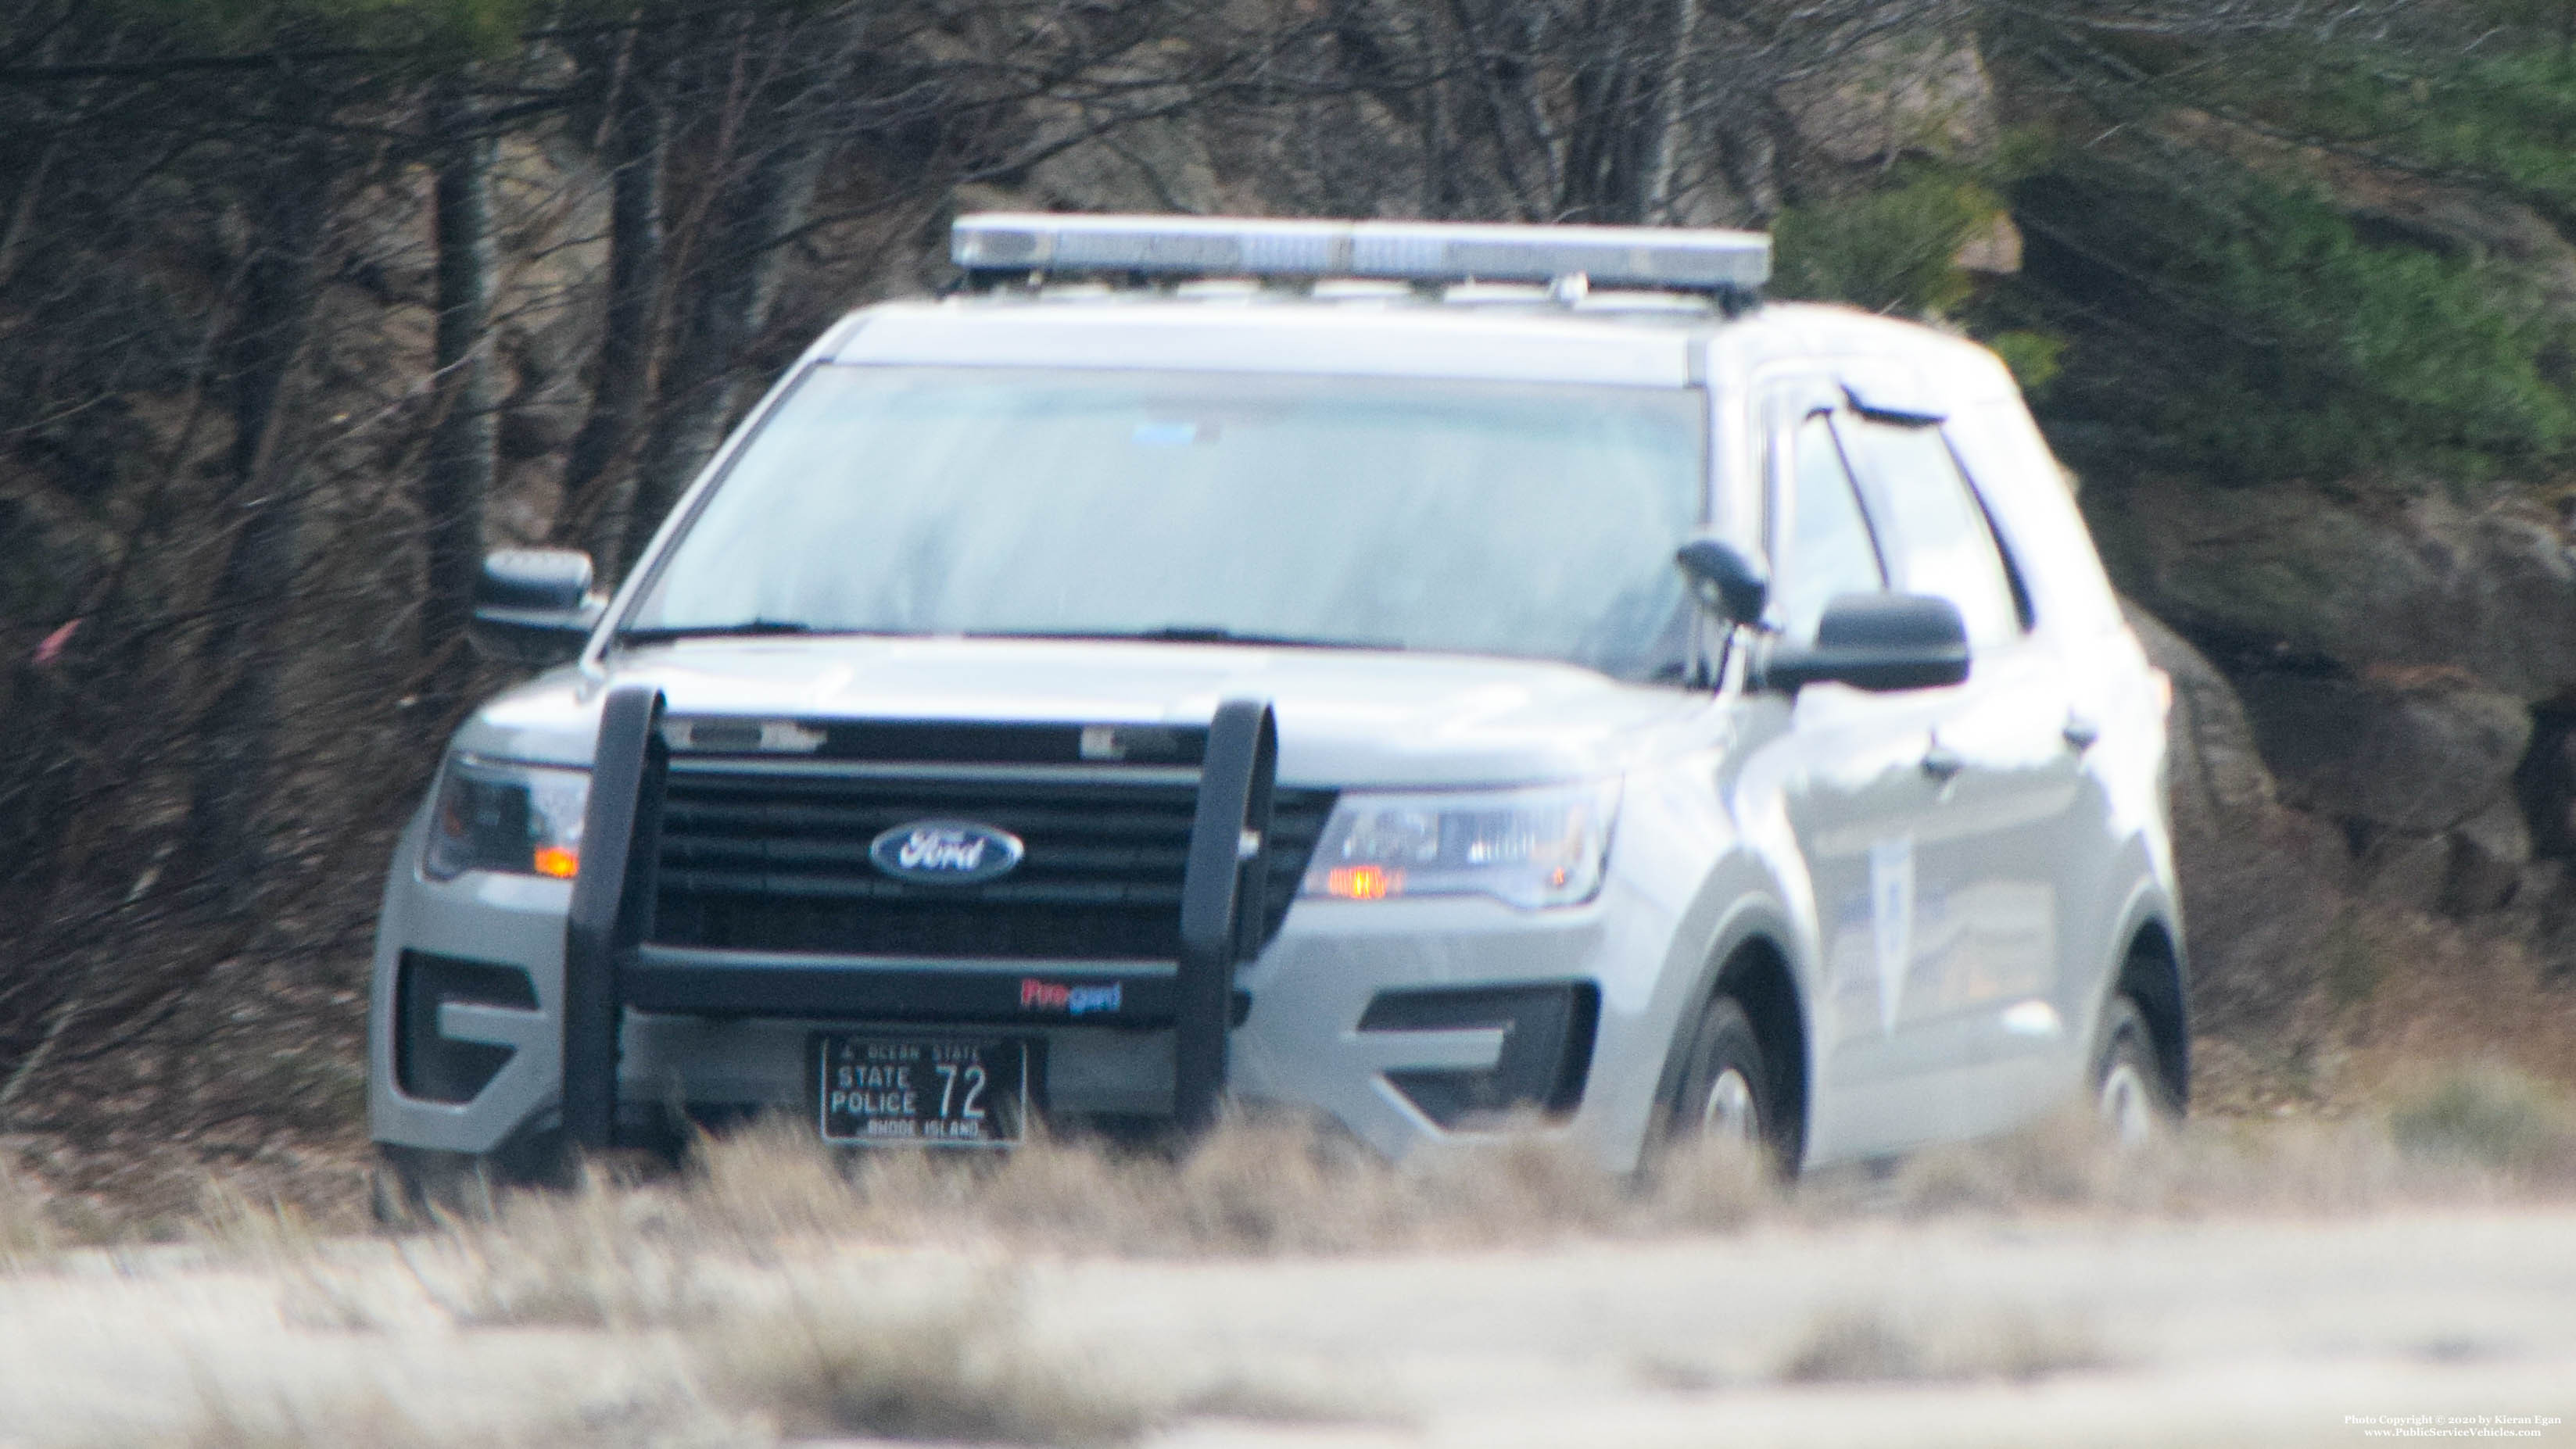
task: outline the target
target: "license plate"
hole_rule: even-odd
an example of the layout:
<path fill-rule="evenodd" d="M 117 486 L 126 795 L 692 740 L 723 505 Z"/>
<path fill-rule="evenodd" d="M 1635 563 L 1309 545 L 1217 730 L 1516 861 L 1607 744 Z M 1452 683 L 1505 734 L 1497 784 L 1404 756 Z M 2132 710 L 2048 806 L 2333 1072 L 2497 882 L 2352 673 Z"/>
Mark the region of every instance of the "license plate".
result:
<path fill-rule="evenodd" d="M 1030 1083 L 1028 1043 L 1020 1040 L 825 1034 L 817 1037 L 820 1134 L 831 1143 L 988 1147 L 1015 1144 L 1024 1134 Z"/>

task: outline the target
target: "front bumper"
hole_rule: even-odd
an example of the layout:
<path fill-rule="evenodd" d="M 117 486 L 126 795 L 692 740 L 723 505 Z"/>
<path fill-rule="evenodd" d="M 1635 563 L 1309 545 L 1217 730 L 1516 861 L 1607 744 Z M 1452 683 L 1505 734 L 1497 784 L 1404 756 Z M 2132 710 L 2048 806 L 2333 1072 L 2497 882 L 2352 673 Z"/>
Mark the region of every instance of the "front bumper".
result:
<path fill-rule="evenodd" d="M 1634 1162 L 1670 1037 L 1673 921 L 1650 895 L 1610 882 L 1585 906 L 1526 911 L 1481 898 L 1300 902 L 1249 961 L 1262 921 L 1250 905 L 1282 867 L 1259 851 L 1272 752 L 1268 707 L 1230 701 L 1211 728 L 1182 879 L 1178 962 L 822 954 L 667 943 L 651 924 L 654 881 L 694 881 L 696 837 L 659 845 L 664 795 L 658 694 L 620 689 L 607 704 L 577 884 L 477 873 L 433 883 L 417 872 L 424 822 L 414 822 L 389 883 L 378 944 L 370 1105 L 377 1139 L 412 1147 L 484 1154 L 554 1126 L 583 1147 L 631 1138 L 639 1118 L 817 1109 L 807 1047 L 816 1031 L 1007 1035 L 1043 1042 L 1043 1105 L 1051 1116 L 1206 1121 L 1216 1093 L 1323 1112 L 1394 1157 L 1483 1122 L 1460 1111 L 1496 1094 L 1425 1094 L 1425 1076 L 1495 1080 L 1532 1067 L 1532 1031 L 1594 1034 L 1535 1054 L 1560 1125 L 1615 1169 Z M 1388 993 L 1476 990 L 1485 1004 L 1546 998 L 1553 985 L 1557 1010 L 1495 1018 L 1410 1010 L 1370 1017 Z M 864 761 L 793 767 L 799 780 L 829 779 L 837 809 L 883 779 L 918 780 L 922 766 Z M 454 983 L 510 981 L 512 990 L 454 1000 L 408 975 L 430 956 Z M 1088 987 L 1120 1004 L 1076 1021 L 1048 998 Z M 478 1066 L 415 1070 L 457 1041 Z M 768 882 L 784 870 L 765 852 L 731 878 Z M 1009 766 L 1010 778 L 1062 781 L 1065 768 Z M 731 813 L 766 823 L 772 791 Z M 1142 795 L 1119 793 L 1106 809 L 1129 819 Z M 821 812 L 796 795 L 783 816 L 805 822 Z M 467 1084 L 435 1101 L 423 1083 Z M 1103 767 L 1077 767 L 1086 781 L 1112 778 Z"/>
<path fill-rule="evenodd" d="M 1580 983 L 1598 1003 L 1579 1100 L 1547 1129 L 1579 1140 L 1613 1170 L 1633 1164 L 1671 1028 L 1626 963 L 1661 959 L 1653 922 L 1614 888 L 1589 907 L 1529 912 L 1474 898 L 1381 902 L 1299 901 L 1271 946 L 1237 975 L 1248 1004 L 1231 1035 L 1230 1094 L 1238 1100 L 1324 1114 L 1391 1157 L 1481 1133 L 1445 1130 L 1390 1078 L 1393 1073 L 1491 1070 L 1504 1054 L 1504 1029 L 1480 1025 L 1410 1030 L 1361 1029 L 1372 1002 L 1393 992 Z M 370 1125 L 378 1141 L 482 1154 L 559 1125 L 564 943 L 570 889 L 560 882 L 476 873 L 443 883 L 421 879 L 407 850 L 388 892 L 377 949 Z M 1047 1111 L 1064 1120 L 1168 1118 L 1173 1100 L 1174 1034 L 1168 1026 L 1135 1026 L 944 1020 L 916 1009 L 866 1011 L 871 987 L 828 990 L 834 967 L 812 960 L 764 977 L 769 991 L 811 992 L 835 1009 L 759 1009 L 760 992 L 727 997 L 722 967 L 701 969 L 696 987 L 671 986 L 688 968 L 666 962 L 642 997 L 653 1009 L 627 1008 L 618 1077 L 623 1122 L 768 1111 L 810 1117 L 817 1107 L 808 1042 L 817 1030 L 1008 1035 L 1042 1043 Z M 405 951 L 524 970 L 534 1008 L 449 1002 L 437 1011 L 442 1036 L 509 1048 L 510 1058 L 469 1101 L 448 1103 L 407 1095 L 397 1079 L 394 998 Z M 951 975 L 980 969 L 1004 995 L 1032 972 L 1032 962 L 944 963 Z M 1115 968 L 1131 987 L 1151 966 Z"/>

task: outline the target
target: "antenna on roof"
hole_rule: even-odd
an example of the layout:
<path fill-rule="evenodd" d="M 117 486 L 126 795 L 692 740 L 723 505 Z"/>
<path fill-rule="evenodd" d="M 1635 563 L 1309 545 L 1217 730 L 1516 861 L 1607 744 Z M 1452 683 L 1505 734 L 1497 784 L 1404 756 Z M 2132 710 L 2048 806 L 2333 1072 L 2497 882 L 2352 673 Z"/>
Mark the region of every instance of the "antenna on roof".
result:
<path fill-rule="evenodd" d="M 1769 279 L 1771 240 L 1761 233 L 1715 229 L 1361 221 L 1319 221 L 1030 213 L 986 213 L 959 217 L 952 228 L 953 263 L 977 279 L 1063 273 L 1377 279 L 1428 282 L 1476 280 L 1543 283 L 1554 287 L 1623 286 L 1747 295 Z"/>

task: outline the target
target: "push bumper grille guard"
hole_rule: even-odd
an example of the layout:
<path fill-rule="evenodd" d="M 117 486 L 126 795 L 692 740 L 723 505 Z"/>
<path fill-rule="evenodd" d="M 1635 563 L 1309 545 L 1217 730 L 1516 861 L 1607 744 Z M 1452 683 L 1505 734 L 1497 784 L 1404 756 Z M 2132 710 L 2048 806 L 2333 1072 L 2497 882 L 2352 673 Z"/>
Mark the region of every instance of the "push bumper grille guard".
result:
<path fill-rule="evenodd" d="M 604 704 L 584 831 L 584 867 L 575 880 L 567 928 L 562 1016 L 562 1117 L 567 1145 L 586 1151 L 615 1146 L 621 1023 L 630 998 L 628 975 L 641 959 L 654 897 L 660 809 L 669 760 L 661 725 L 664 697 L 649 685 L 612 689 Z M 1259 845 L 1269 836 L 1277 758 L 1276 725 L 1266 700 L 1232 700 L 1220 705 L 1209 728 L 1187 850 L 1179 912 L 1179 955 L 1171 992 L 1175 1053 L 1175 1122 L 1193 1132 L 1212 1124 L 1225 1086 L 1236 966 L 1259 948 L 1264 928 L 1265 873 Z"/>

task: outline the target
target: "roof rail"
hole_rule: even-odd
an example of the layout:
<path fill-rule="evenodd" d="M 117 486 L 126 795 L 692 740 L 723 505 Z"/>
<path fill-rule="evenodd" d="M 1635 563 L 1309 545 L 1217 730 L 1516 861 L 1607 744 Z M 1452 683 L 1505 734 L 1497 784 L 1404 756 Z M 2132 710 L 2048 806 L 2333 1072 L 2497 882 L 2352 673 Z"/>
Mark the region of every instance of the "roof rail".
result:
<path fill-rule="evenodd" d="M 1049 273 L 1387 279 L 1422 282 L 1587 280 L 1589 284 L 1747 295 L 1767 281 L 1771 269 L 1771 239 L 1760 233 L 1715 229 L 1020 213 L 961 215 L 952 226 L 951 260 L 976 280 Z"/>

